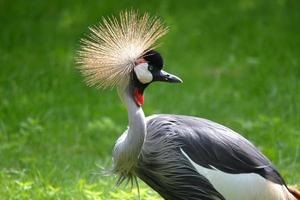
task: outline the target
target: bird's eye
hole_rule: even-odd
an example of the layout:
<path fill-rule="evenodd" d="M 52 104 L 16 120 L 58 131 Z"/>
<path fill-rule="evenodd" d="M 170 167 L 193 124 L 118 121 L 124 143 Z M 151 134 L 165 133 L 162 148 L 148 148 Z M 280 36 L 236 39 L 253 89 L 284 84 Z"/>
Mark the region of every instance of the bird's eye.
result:
<path fill-rule="evenodd" d="M 153 66 L 151 65 L 149 65 L 148 68 L 149 71 L 153 71 Z"/>

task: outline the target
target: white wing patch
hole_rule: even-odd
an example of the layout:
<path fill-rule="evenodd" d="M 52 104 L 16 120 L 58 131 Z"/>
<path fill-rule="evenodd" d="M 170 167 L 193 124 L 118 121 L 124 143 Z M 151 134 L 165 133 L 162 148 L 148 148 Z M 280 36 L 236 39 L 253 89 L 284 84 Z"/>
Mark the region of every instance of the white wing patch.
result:
<path fill-rule="evenodd" d="M 144 84 L 149 83 L 150 83 L 153 79 L 152 73 L 148 70 L 148 63 L 142 63 L 134 67 L 134 70 L 137 77 L 140 82 Z"/>
<path fill-rule="evenodd" d="M 254 173 L 234 174 L 226 173 L 215 168 L 211 169 L 206 168 L 201 166 L 196 163 L 181 149 L 182 154 L 189 160 L 194 167 L 198 173 L 207 178 L 211 184 L 215 187 L 216 190 L 228 200 L 285 200 L 289 199 L 289 193 L 285 186 L 274 183 L 266 179 L 259 175 Z"/>

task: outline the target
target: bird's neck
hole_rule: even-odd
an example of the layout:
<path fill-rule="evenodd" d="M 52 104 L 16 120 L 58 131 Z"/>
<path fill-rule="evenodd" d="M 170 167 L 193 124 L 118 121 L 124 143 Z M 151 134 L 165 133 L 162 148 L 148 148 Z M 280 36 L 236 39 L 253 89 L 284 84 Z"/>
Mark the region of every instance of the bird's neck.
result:
<path fill-rule="evenodd" d="M 128 145 L 133 146 L 140 152 L 142 145 L 143 145 L 146 132 L 146 127 L 145 116 L 142 107 L 137 105 L 137 104 L 134 99 L 132 89 L 128 88 L 123 92 L 123 99 L 128 111 L 128 120 L 129 126 L 128 133 L 126 138 L 129 143 Z"/>
<path fill-rule="evenodd" d="M 114 152 L 114 161 L 115 167 L 119 168 L 118 171 L 124 173 L 130 173 L 130 172 L 136 163 L 140 154 L 144 141 L 146 133 L 146 125 L 144 112 L 140 106 L 138 106 L 134 99 L 133 94 L 133 89 L 129 86 L 122 89 L 119 88 L 119 95 L 125 105 L 126 105 L 128 113 L 129 128 L 118 140 Z"/>

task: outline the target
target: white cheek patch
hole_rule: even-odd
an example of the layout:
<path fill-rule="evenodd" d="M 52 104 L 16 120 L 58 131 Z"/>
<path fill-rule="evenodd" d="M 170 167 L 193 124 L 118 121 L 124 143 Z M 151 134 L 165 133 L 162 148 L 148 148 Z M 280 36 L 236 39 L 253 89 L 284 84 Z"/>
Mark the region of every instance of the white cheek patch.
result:
<path fill-rule="evenodd" d="M 137 77 L 140 82 L 144 84 L 149 83 L 150 83 L 153 79 L 152 73 L 148 70 L 148 63 L 142 63 L 134 67 L 134 70 Z"/>

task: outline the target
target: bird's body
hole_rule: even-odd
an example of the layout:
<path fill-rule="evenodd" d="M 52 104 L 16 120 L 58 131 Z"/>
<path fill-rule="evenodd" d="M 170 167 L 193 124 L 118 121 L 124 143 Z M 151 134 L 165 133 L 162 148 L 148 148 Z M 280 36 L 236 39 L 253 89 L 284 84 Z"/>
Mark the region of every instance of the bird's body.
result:
<path fill-rule="evenodd" d="M 247 140 L 233 131 L 223 126 L 208 120 L 189 116 L 171 115 L 157 115 L 146 118 L 147 124 L 147 133 L 140 157 L 137 164 L 137 175 L 166 199 L 171 200 L 201 199 L 210 200 L 220 199 L 237 200 L 254 200 L 258 199 L 269 200 L 295 199 L 289 193 L 284 181 L 270 161 L 256 148 Z"/>
<path fill-rule="evenodd" d="M 277 200 L 295 200 L 300 199 L 300 193 L 287 187 L 282 177 L 269 160 L 253 145 L 247 140 L 228 128 L 208 120 L 194 117 L 175 115 L 155 115 L 146 118 L 142 109 L 144 101 L 143 91 L 152 83 L 156 81 L 175 83 L 181 83 L 181 79 L 162 70 L 163 66 L 162 56 L 154 49 L 156 40 L 166 33 L 167 29 L 157 18 L 150 18 L 146 13 L 142 16 L 135 12 L 129 12 L 121 13 L 119 20 L 115 18 L 104 19 L 103 24 L 91 29 L 91 34 L 89 40 L 83 40 L 83 46 L 79 54 L 78 63 L 82 65 L 81 70 L 86 77 L 88 84 L 103 88 L 117 86 L 120 98 L 127 108 L 129 124 L 128 128 L 116 142 L 113 153 L 113 172 L 119 176 L 118 183 L 138 177 L 159 193 L 163 197 L 167 200 Z"/>
<path fill-rule="evenodd" d="M 145 117 L 142 108 L 136 105 L 134 100 L 125 89 L 120 96 L 128 109 L 129 127 L 118 140 L 115 146 L 114 159 L 114 165 L 115 173 L 120 174 L 120 180 L 137 176 L 155 190 L 163 197 L 167 200 L 240 200 L 296 200 L 289 191 L 283 179 L 273 165 L 253 144 L 237 133 L 226 127 L 211 121 L 205 119 L 189 116 L 162 114 Z M 140 132 L 135 135 L 135 131 Z M 141 149 L 137 153 L 136 149 Z"/>

